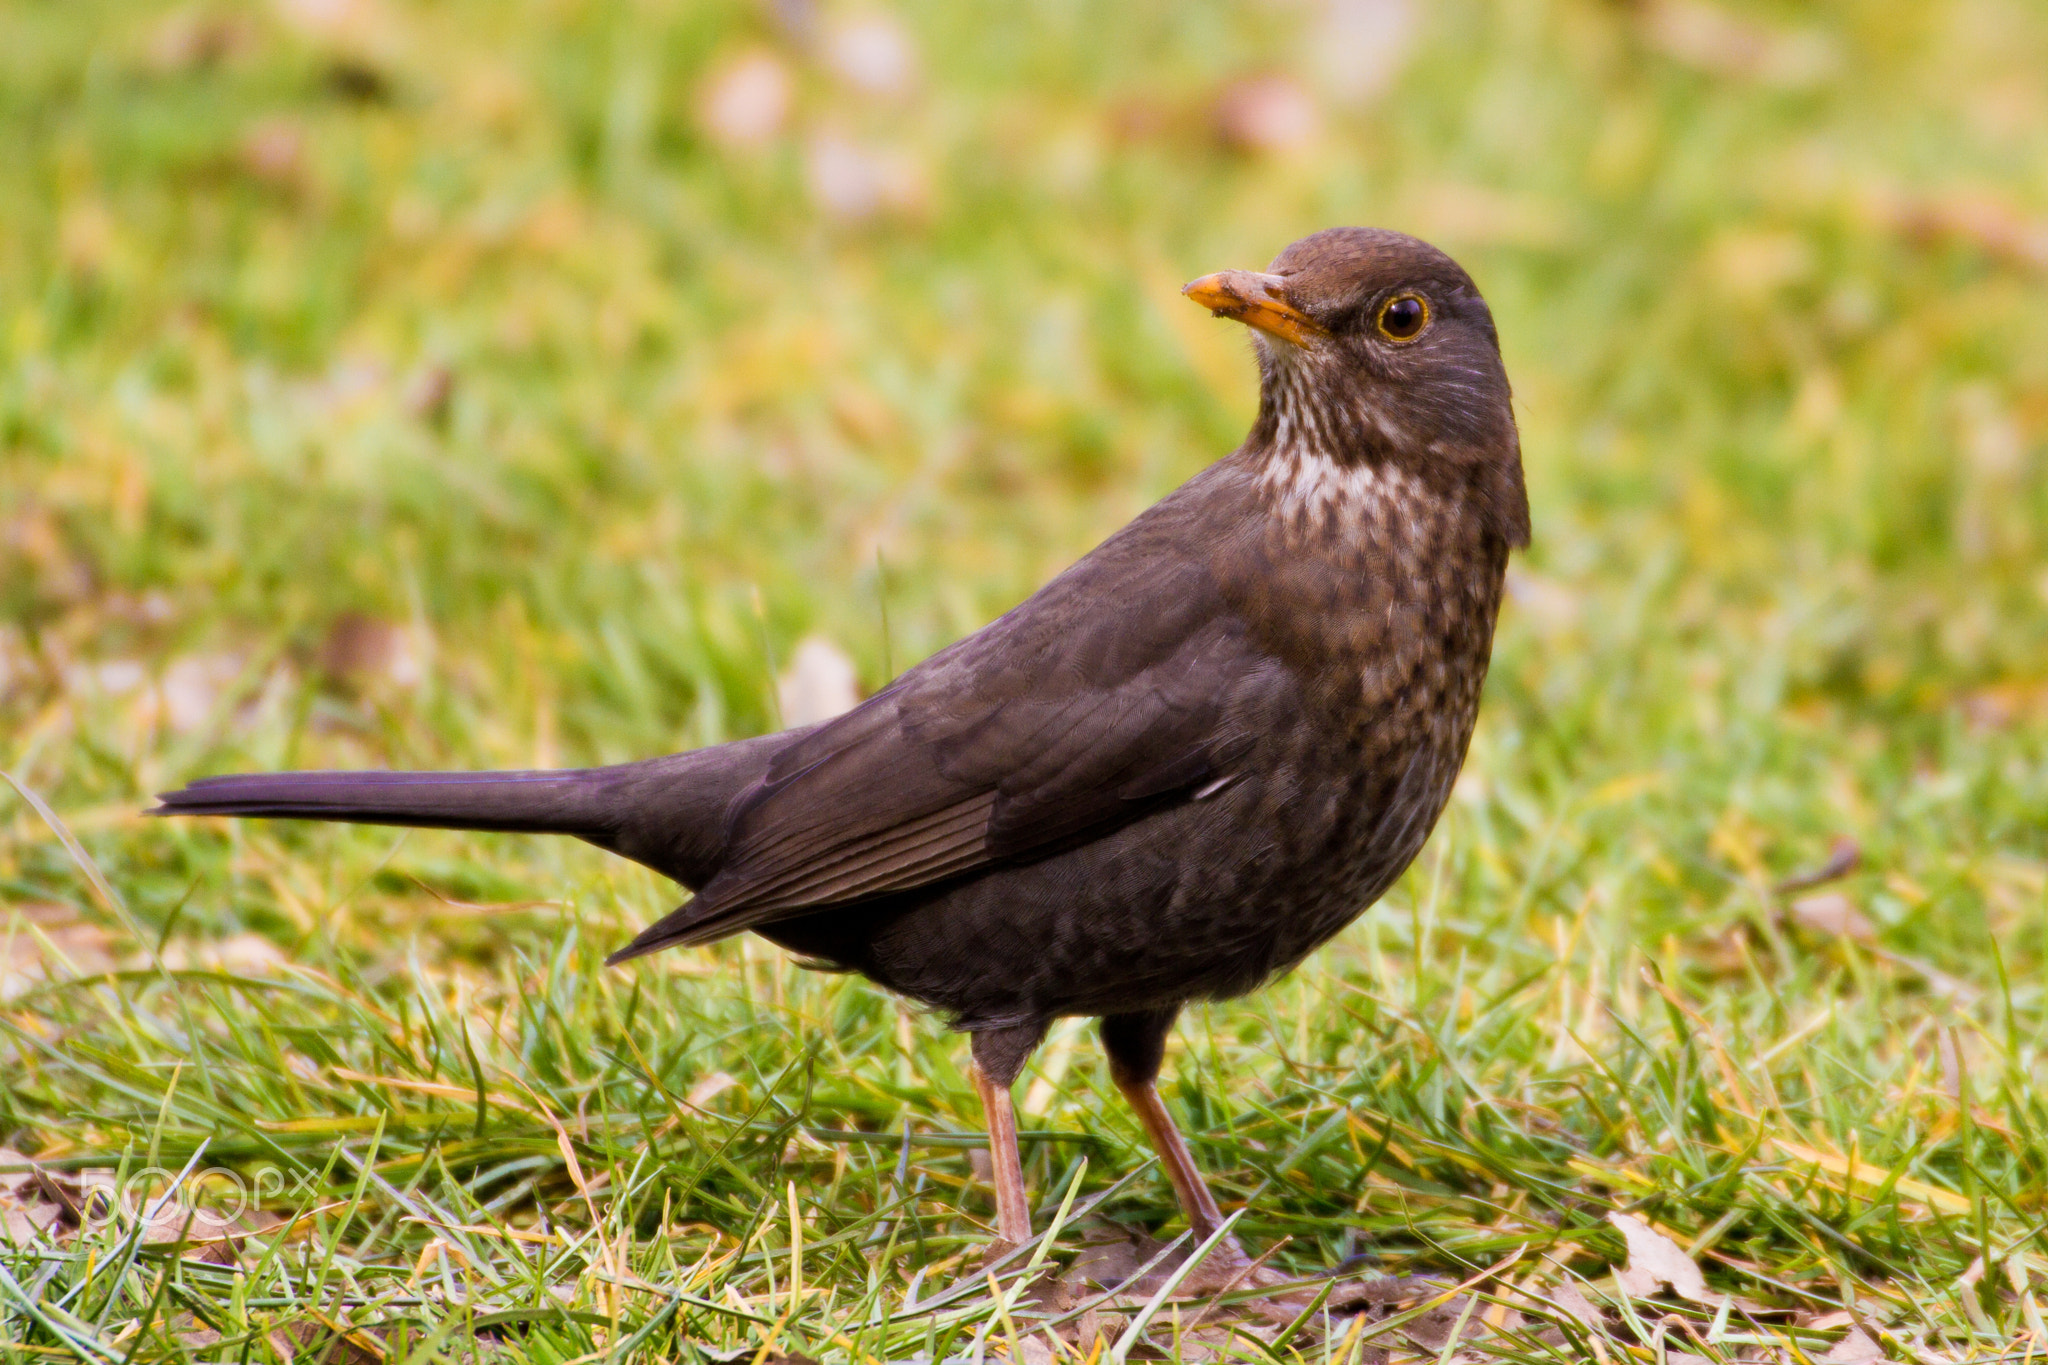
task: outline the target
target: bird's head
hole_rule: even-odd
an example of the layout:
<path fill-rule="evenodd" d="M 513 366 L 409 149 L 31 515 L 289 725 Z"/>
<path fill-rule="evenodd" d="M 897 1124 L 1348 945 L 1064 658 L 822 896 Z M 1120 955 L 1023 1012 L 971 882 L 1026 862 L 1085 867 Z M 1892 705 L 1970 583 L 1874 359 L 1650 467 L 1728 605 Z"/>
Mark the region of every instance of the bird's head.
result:
<path fill-rule="evenodd" d="M 1472 502 L 1510 545 L 1528 542 L 1528 511 L 1509 390 L 1492 315 L 1468 274 L 1445 253 L 1413 237 L 1379 228 L 1332 228 L 1304 238 L 1284 249 L 1265 272 L 1227 270 L 1192 281 L 1182 292 L 1198 304 L 1253 328 L 1261 369 L 1261 409 L 1249 443 L 1282 460 L 1315 459 L 1347 467 L 1393 467 Z"/>

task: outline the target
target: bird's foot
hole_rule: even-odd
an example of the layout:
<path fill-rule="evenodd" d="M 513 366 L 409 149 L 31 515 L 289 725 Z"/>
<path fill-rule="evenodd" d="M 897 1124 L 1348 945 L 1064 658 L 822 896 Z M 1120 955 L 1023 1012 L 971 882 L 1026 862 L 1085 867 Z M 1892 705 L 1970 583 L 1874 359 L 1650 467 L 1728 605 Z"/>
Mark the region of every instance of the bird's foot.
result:
<path fill-rule="evenodd" d="M 1205 1297 L 1245 1290 L 1261 1290 L 1289 1282 L 1289 1277 L 1248 1254 L 1236 1237 L 1227 1234 L 1203 1255 L 1200 1263 L 1181 1273 L 1192 1248 L 1167 1253 L 1165 1245 L 1135 1230 L 1106 1223 L 1084 1236 L 1081 1253 L 1069 1272 L 1069 1279 L 1127 1295 L 1148 1296 L 1169 1280 L 1179 1275 L 1178 1296 Z"/>

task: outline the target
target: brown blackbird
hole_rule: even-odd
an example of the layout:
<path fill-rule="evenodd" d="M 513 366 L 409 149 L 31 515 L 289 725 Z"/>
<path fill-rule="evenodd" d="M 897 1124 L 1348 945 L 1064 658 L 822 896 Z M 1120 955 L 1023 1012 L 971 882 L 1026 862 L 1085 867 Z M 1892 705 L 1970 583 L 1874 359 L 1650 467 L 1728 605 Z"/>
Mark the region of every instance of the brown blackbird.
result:
<path fill-rule="evenodd" d="M 1098 1015 L 1114 1079 L 1145 1125 L 1197 1237 L 1216 1231 L 1221 1215 L 1154 1088 L 1169 1030 L 1185 1002 L 1239 995 L 1299 962 L 1380 896 L 1416 855 L 1446 802 L 1472 733 L 1510 550 L 1527 543 L 1529 524 L 1516 428 L 1491 313 L 1465 271 L 1433 246 L 1391 231 L 1339 227 L 1294 242 L 1264 272 L 1224 271 L 1185 286 L 1188 298 L 1252 328 L 1261 375 L 1260 409 L 1247 439 L 994 623 L 918 664 L 850 713 L 822 724 L 638 763 L 579 771 L 491 773 L 310 773 L 213 777 L 164 796 L 156 814 L 231 815 L 572 834 L 666 874 L 696 894 L 613 956 L 613 962 L 752 930 L 817 964 L 852 970 L 944 1014 L 968 1034 L 992 1142 L 1000 1241 L 1023 1242 L 1031 1231 L 1011 1108 L 1011 1084 L 1053 1018 Z"/>

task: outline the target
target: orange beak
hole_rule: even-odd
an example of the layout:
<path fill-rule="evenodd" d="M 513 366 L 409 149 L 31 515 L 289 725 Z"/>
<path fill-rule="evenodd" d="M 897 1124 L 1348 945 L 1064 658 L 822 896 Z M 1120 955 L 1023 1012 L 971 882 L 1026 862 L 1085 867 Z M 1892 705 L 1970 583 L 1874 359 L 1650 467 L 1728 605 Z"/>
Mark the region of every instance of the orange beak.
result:
<path fill-rule="evenodd" d="M 1198 278 L 1182 288 L 1184 295 L 1218 316 L 1235 319 L 1300 348 L 1327 334 L 1323 328 L 1286 300 L 1283 276 L 1240 270 L 1228 270 Z"/>

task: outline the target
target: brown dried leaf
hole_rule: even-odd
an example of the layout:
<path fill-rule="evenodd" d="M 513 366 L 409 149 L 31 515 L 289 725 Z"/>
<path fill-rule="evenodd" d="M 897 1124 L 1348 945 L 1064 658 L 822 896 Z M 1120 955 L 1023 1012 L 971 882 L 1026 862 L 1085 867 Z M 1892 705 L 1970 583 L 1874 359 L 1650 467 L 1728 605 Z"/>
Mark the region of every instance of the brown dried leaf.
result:
<path fill-rule="evenodd" d="M 1642 9 L 1645 40 L 1665 55 L 1703 72 L 1751 80 L 1783 88 L 1805 88 L 1830 76 L 1840 65 L 1840 54 L 1829 36 L 1815 29 L 1795 30 L 1773 27 L 1704 0 L 1656 0 Z"/>
<path fill-rule="evenodd" d="M 2022 723 L 2032 723 L 2048 712 L 2048 684 L 2007 682 L 1978 688 L 1961 694 L 1956 702 L 1966 722 L 1974 732 L 1981 734 L 2006 730 Z"/>
<path fill-rule="evenodd" d="M 1575 1280 L 1566 1279 L 1548 1291 L 1547 1298 L 1555 1305 L 1583 1325 L 1597 1330 L 1604 1327 L 1604 1319 L 1600 1310 L 1587 1299 Z"/>
<path fill-rule="evenodd" d="M 1837 1343 L 1824 1355 L 1820 1357 L 1822 1365 L 1861 1365 L 1865 1362 L 1885 1359 L 1884 1350 L 1858 1327 L 1851 1327 Z"/>
<path fill-rule="evenodd" d="M 16 1247 L 35 1245 L 54 1234 L 53 1230 L 60 1219 L 61 1210 L 52 1204 L 38 1203 L 24 1207 L 0 1207 L 0 1241 Z"/>
<path fill-rule="evenodd" d="M 825 65 L 848 84 L 865 94 L 897 99 L 911 92 L 919 80 L 920 58 L 915 40 L 901 22 L 885 12 L 876 11 L 841 18 L 829 26 L 819 51 Z"/>
<path fill-rule="evenodd" d="M 1951 242 L 1962 242 L 2007 265 L 2033 270 L 2048 269 L 2048 219 L 2035 218 L 2012 203 L 1988 194 L 1952 190 L 1918 197 L 1896 192 L 1877 191 L 1868 196 L 1870 215 L 1918 245 L 1939 245 Z"/>
<path fill-rule="evenodd" d="M 377 682 L 404 688 L 416 687 L 424 678 L 424 666 L 413 633 L 398 625 L 351 611 L 335 618 L 317 654 L 317 667 L 333 683 L 351 691 Z"/>
<path fill-rule="evenodd" d="M 155 719 L 179 735 L 194 733 L 212 716 L 226 691 L 240 678 L 245 666 L 244 660 L 232 654 L 183 655 L 170 663 L 159 680 L 154 700 L 157 706 Z"/>
<path fill-rule="evenodd" d="M 45 1197 L 41 1184 L 43 1173 L 30 1158 L 10 1148 L 0 1148 L 0 1243 L 17 1247 L 34 1245 L 55 1237 L 65 1211 L 61 1206 Z"/>
<path fill-rule="evenodd" d="M 1622 1232 L 1628 1247 L 1628 1263 L 1614 1274 L 1617 1286 L 1633 1298 L 1653 1298 L 1662 1286 L 1668 1286 L 1676 1296 L 1695 1302 L 1716 1302 L 1720 1298 L 1709 1291 L 1699 1267 L 1676 1243 L 1633 1215 L 1611 1211 L 1606 1220 Z"/>
<path fill-rule="evenodd" d="M 1471 1305 L 1470 1296 L 1462 1295 L 1434 1306 L 1406 1326 L 1403 1333 L 1412 1344 L 1439 1356 L 1452 1341 L 1454 1333 L 1459 1333 L 1460 1339 L 1471 1339 L 1485 1333 L 1488 1327 L 1475 1307 L 1468 1315 L 1467 1308 Z M 1461 1318 L 1464 1330 L 1459 1332 Z"/>
<path fill-rule="evenodd" d="M 1315 141 L 1322 122 L 1314 101 L 1302 87 L 1283 76 L 1263 76 L 1239 81 L 1225 88 L 1218 97 L 1211 113 L 1218 137 L 1228 148 L 1252 154 L 1278 154 L 1297 150 Z"/>
<path fill-rule="evenodd" d="M 430 364 L 418 370 L 408 382 L 403 395 L 404 406 L 411 415 L 431 423 L 438 423 L 445 418 L 455 390 L 456 374 L 447 364 Z"/>
<path fill-rule="evenodd" d="M 207 69 L 254 46 L 253 29 L 240 18 L 188 8 L 175 11 L 160 23 L 150 38 L 147 55 L 150 67 L 163 74 L 176 74 Z"/>
<path fill-rule="evenodd" d="M 685 1104 L 694 1109 L 701 1109 L 722 1092 L 737 1085 L 736 1079 L 724 1071 L 715 1071 L 698 1080 L 685 1095 Z"/>
<path fill-rule="evenodd" d="M 907 148 L 857 141 L 832 127 L 815 132 L 805 147 L 805 182 L 813 201 L 828 217 L 846 224 L 864 223 L 886 215 L 912 218 L 922 213 L 930 201 L 930 187 L 922 164 Z"/>
<path fill-rule="evenodd" d="M 8 999 L 44 982 L 96 975 L 113 969 L 112 938 L 106 929 L 71 918 L 72 912 L 65 907 L 38 904 L 18 908 L 21 917 L 0 919 L 0 1000 Z"/>
<path fill-rule="evenodd" d="M 0 1146 L 0 1198 L 15 1196 L 28 1187 L 34 1179 L 34 1162 L 25 1155 L 11 1148 Z"/>
<path fill-rule="evenodd" d="M 773 141 L 785 128 L 794 98 L 794 79 L 787 66 L 771 52 L 759 50 L 739 55 L 723 65 L 708 79 L 701 96 L 698 113 L 700 126 L 711 140 L 728 152 L 753 152 Z"/>
<path fill-rule="evenodd" d="M 306 141 L 303 129 L 296 121 L 281 117 L 267 117 L 252 125 L 243 137 L 239 151 L 240 167 L 250 178 L 277 189 L 295 190 L 304 189 L 308 170 Z"/>
<path fill-rule="evenodd" d="M 1810 931 L 1829 937 L 1846 938 L 1865 945 L 1877 940 L 1876 926 L 1846 894 L 1831 892 L 1798 898 L 1787 909 L 1793 922 Z"/>
<path fill-rule="evenodd" d="M 1080 1236 L 1080 1249 L 1064 1279 L 1084 1292 L 1121 1286 L 1129 1282 L 1146 1260 L 1161 1248 L 1159 1243 L 1114 1225 L 1097 1224 L 1082 1228 Z"/>
<path fill-rule="evenodd" d="M 257 978 L 273 978 L 284 975 L 289 967 L 289 959 L 272 941 L 259 934 L 244 932 L 193 947 L 174 945 L 164 953 L 165 965 L 178 970 L 198 968 Z"/>
<path fill-rule="evenodd" d="M 250 1230 L 246 1224 L 230 1220 L 215 1210 L 189 1202 L 190 1188 L 171 1192 L 120 1185 L 111 1169 L 91 1169 L 68 1172 L 37 1167 L 23 1176 L 24 1184 L 0 1197 L 0 1208 L 11 1236 L 31 1227 L 52 1238 L 68 1237 L 84 1226 L 115 1220 L 128 1227 L 140 1220 L 140 1243 L 156 1248 L 182 1247 L 189 1257 L 218 1265 L 235 1265 L 242 1234 Z M 11 1165 L 27 1159 L 0 1155 L 0 1164 Z"/>
<path fill-rule="evenodd" d="M 382 1332 L 374 1330 L 355 1329 L 327 1320 L 323 1314 L 320 1320 L 301 1320 L 270 1332 L 267 1339 L 280 1358 L 291 1361 L 303 1353 L 308 1359 L 326 1365 L 383 1365 Z"/>

